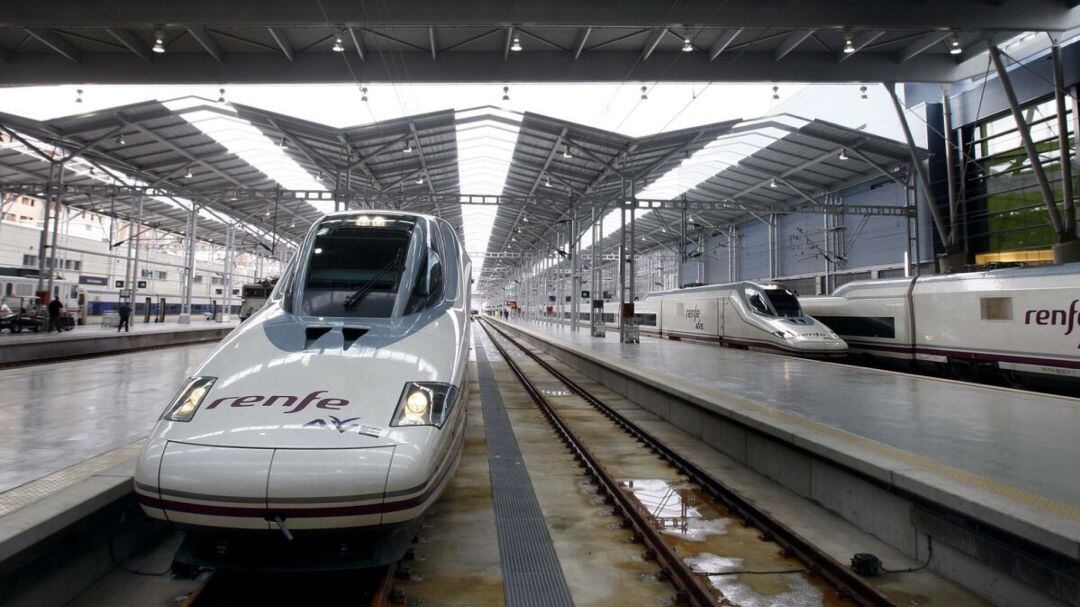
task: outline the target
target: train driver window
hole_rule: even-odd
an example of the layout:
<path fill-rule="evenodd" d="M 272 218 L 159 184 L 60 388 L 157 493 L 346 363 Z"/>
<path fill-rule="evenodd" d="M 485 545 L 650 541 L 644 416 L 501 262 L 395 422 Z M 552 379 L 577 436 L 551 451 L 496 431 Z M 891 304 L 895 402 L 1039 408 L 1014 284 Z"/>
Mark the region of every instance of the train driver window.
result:
<path fill-rule="evenodd" d="M 755 313 L 765 315 L 773 315 L 763 295 L 756 289 L 747 288 L 744 291 L 747 303 Z"/>
<path fill-rule="evenodd" d="M 777 315 L 782 317 L 793 318 L 801 317 L 803 314 L 796 295 L 787 289 L 769 289 L 765 293 L 768 298 L 773 310 L 775 310 Z"/>

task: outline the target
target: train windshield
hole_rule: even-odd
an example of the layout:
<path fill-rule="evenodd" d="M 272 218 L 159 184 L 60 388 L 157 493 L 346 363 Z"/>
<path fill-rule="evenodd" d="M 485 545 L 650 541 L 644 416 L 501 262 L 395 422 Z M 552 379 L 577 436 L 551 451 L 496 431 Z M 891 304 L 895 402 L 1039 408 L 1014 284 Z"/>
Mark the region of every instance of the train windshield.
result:
<path fill-rule="evenodd" d="M 794 293 L 787 289 L 761 289 L 749 286 L 742 289 L 747 304 L 755 313 L 766 316 L 791 317 L 801 317 L 803 313 Z"/>
<path fill-rule="evenodd" d="M 302 314 L 329 317 L 388 318 L 396 315 L 416 313 L 436 301 L 441 293 L 442 269 L 437 249 L 422 223 L 411 217 L 391 217 L 361 215 L 325 220 L 320 224 L 311 247 L 302 297 Z"/>
<path fill-rule="evenodd" d="M 801 307 L 795 294 L 791 291 L 787 289 L 767 289 L 765 293 L 776 315 L 783 317 L 801 317 L 803 314 Z"/>

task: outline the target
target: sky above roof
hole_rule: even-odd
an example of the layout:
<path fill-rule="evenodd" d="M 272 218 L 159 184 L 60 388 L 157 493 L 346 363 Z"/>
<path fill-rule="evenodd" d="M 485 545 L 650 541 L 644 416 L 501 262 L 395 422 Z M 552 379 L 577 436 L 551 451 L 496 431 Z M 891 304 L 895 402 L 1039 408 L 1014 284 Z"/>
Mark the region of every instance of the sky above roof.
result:
<path fill-rule="evenodd" d="M 635 137 L 732 119 L 757 117 L 770 112 L 785 99 L 804 88 L 801 84 L 780 85 L 780 100 L 773 100 L 773 85 L 751 84 L 666 83 L 646 87 L 646 99 L 642 99 L 641 83 L 618 84 L 509 84 L 509 101 L 503 101 L 503 86 L 487 84 L 367 85 L 367 102 L 357 85 L 224 85 L 226 101 L 249 105 L 336 127 L 361 125 L 404 116 L 441 110 L 494 106 L 518 112 L 530 111 Z M 0 111 L 42 120 L 100 110 L 153 99 L 164 100 L 193 95 L 213 100 L 221 96 L 220 87 L 194 86 L 166 86 L 92 85 L 77 85 L 5 88 L 0 93 Z M 83 103 L 76 103 L 81 88 Z"/>

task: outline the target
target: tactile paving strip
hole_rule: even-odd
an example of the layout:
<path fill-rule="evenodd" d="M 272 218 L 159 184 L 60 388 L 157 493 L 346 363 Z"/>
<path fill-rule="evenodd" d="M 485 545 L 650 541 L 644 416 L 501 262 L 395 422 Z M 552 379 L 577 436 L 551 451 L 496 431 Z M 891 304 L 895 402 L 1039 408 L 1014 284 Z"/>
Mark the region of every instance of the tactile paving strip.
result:
<path fill-rule="evenodd" d="M 485 349 L 487 339 L 477 331 L 475 348 L 485 431 L 491 475 L 493 500 L 507 607 L 532 606 L 555 607 L 572 606 L 573 602 L 519 448 Z"/>
<path fill-rule="evenodd" d="M 58 492 L 81 481 L 117 466 L 127 460 L 137 456 L 144 442 L 144 438 L 134 442 L 102 454 L 80 463 L 47 475 L 14 488 L 0 494 L 0 516 L 3 516 Z"/>

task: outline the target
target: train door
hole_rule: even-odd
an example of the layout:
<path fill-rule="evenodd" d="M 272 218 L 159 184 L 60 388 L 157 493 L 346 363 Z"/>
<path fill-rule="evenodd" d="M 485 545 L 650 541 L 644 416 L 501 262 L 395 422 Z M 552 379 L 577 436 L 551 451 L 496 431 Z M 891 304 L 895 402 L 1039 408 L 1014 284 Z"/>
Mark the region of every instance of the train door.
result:
<path fill-rule="evenodd" d="M 726 329 L 725 320 L 729 311 L 728 309 L 730 304 L 727 297 L 721 297 L 718 302 L 718 330 L 720 343 L 723 343 L 726 335 Z"/>

